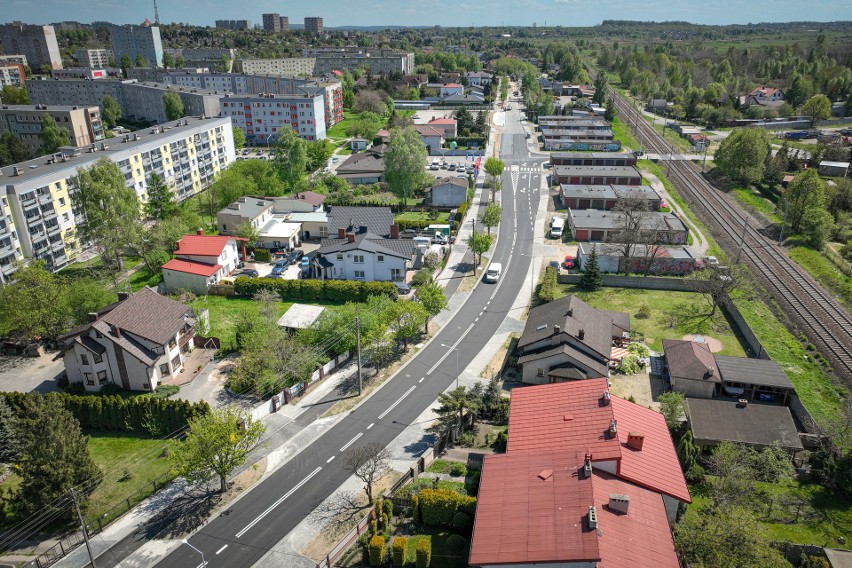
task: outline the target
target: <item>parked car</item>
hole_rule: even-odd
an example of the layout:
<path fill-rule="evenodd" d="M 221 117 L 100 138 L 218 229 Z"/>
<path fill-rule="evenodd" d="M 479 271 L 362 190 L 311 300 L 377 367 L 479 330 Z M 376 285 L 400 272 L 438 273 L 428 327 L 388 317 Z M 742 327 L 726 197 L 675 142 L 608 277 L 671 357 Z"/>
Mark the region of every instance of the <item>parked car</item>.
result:
<path fill-rule="evenodd" d="M 304 257 L 304 253 L 301 249 L 296 249 L 289 253 L 287 257 L 289 264 L 295 264 Z"/>
<path fill-rule="evenodd" d="M 456 164 L 454 163 L 450 163 L 448 167 L 448 170 L 451 171 L 455 171 L 456 169 Z"/>
<path fill-rule="evenodd" d="M 560 264 L 558 261 L 554 260 L 549 262 L 549 267 L 555 270 L 556 273 L 559 274 L 561 273 Z"/>
<path fill-rule="evenodd" d="M 563 263 L 564 268 L 569 269 L 573 269 L 575 266 L 575 259 L 572 255 L 567 255 Z"/>
<path fill-rule="evenodd" d="M 300 261 L 299 266 L 302 271 L 306 271 L 310 266 L 310 260 L 307 256 L 303 256 Z"/>
<path fill-rule="evenodd" d="M 718 266 L 720 264 L 719 263 L 718 259 L 714 256 L 706 256 L 703 260 L 706 265 L 712 267 Z"/>
<path fill-rule="evenodd" d="M 445 245 L 448 241 L 447 236 L 439 232 L 435 232 L 431 239 L 431 244 L 438 244 Z"/>
<path fill-rule="evenodd" d="M 406 282 L 394 282 L 394 284 L 397 288 L 399 295 L 407 295 L 413 290 L 410 284 Z"/>
<path fill-rule="evenodd" d="M 243 269 L 234 274 L 235 277 L 240 277 L 257 278 L 259 275 L 259 271 L 252 269 Z"/>

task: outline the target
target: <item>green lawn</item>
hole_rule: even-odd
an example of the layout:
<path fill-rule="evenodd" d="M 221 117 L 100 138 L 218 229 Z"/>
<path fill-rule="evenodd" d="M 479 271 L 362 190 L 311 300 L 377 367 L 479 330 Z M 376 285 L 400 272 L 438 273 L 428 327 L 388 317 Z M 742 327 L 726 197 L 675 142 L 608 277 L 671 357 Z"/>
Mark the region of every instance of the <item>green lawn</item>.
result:
<path fill-rule="evenodd" d="M 469 538 L 466 538 L 468 545 L 465 549 L 462 554 L 452 554 L 448 549 L 446 545 L 447 538 L 456 533 L 446 529 L 422 527 L 419 534 L 409 537 L 406 553 L 406 562 L 413 564 L 416 560 L 416 549 L 417 543 L 421 540 L 427 540 L 431 542 L 431 566 L 437 566 L 449 568 L 465 568 L 467 565 L 467 560 L 469 553 Z"/>
<path fill-rule="evenodd" d="M 720 311 L 711 319 L 700 317 L 688 317 L 683 306 L 698 306 L 702 308 L 707 305 L 703 296 L 697 293 L 605 287 L 596 292 L 585 292 L 572 285 L 563 285 L 562 290 L 563 295 L 574 294 L 596 308 L 618 311 L 624 311 L 630 314 L 631 333 L 643 335 L 648 346 L 653 350 L 662 352 L 662 339 L 680 339 L 683 335 L 695 333 L 705 334 L 722 342 L 723 349 L 720 354 L 735 356 L 745 356 L 745 351 L 724 315 Z M 650 317 L 643 319 L 636 318 L 636 314 L 642 306 L 650 307 Z"/>
<path fill-rule="evenodd" d="M 128 280 L 133 292 L 136 292 L 147 286 L 156 287 L 163 279 L 161 271 L 155 274 L 150 272 L 147 267 L 143 267 L 131 275 Z"/>
<path fill-rule="evenodd" d="M 235 334 L 235 326 L 240 312 L 247 311 L 255 315 L 259 314 L 260 304 L 249 298 L 207 295 L 196 299 L 191 305 L 198 308 L 208 308 L 211 328 L 210 336 L 221 339 L 221 349 L 226 350 L 236 349 Z M 278 309 L 278 316 L 283 315 L 293 302 L 279 302 Z"/>
<path fill-rule="evenodd" d="M 783 220 L 778 214 L 776 210 L 776 203 L 768 198 L 760 191 L 751 187 L 746 187 L 736 186 L 732 188 L 732 193 L 739 202 L 743 205 L 746 210 L 750 210 L 752 207 L 758 212 L 774 223 L 781 224 Z"/>
<path fill-rule="evenodd" d="M 620 141 L 624 147 L 632 149 L 639 149 L 640 145 L 637 139 L 633 135 L 628 125 L 619 118 L 615 117 L 612 123 L 612 128 L 615 139 Z"/>
<path fill-rule="evenodd" d="M 796 238 L 790 240 L 795 244 L 788 251 L 792 259 L 806 269 L 815 279 L 832 292 L 839 301 L 852 311 L 852 278 L 844 274 L 822 253 L 807 246 L 798 243 Z"/>
<path fill-rule="evenodd" d="M 395 221 L 428 221 L 433 224 L 448 224 L 449 212 L 438 212 L 437 217 L 433 218 L 428 211 L 420 212 L 409 211 L 398 214 L 395 218 Z"/>

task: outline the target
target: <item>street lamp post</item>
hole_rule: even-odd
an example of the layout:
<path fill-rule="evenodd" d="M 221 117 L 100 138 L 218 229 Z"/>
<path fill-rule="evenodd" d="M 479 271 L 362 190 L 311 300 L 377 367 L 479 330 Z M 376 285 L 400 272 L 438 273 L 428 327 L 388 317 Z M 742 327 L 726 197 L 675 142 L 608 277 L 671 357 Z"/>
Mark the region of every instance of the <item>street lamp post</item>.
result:
<path fill-rule="evenodd" d="M 448 349 L 452 349 L 456 354 L 456 388 L 459 389 L 459 352 L 458 348 L 447 345 L 442 343 L 441 346 Z"/>
<path fill-rule="evenodd" d="M 207 566 L 207 564 L 204 558 L 204 553 L 199 549 L 194 546 L 190 543 L 189 543 L 187 539 L 182 539 L 181 542 L 186 545 L 188 546 L 197 552 L 201 555 L 202 562 L 200 566 L 197 568 L 203 568 Z"/>

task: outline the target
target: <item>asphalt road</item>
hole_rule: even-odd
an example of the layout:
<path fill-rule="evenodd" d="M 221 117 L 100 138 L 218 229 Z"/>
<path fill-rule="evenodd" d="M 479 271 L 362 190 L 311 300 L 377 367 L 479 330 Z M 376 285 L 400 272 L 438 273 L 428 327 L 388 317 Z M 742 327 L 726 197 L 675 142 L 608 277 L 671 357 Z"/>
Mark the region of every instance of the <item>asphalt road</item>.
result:
<path fill-rule="evenodd" d="M 532 248 L 534 215 L 538 208 L 540 173 L 523 169 L 539 168 L 544 159 L 531 159 L 526 149 L 526 140 L 519 122 L 520 115 L 515 104 L 502 134 L 500 155 L 507 165 L 502 188 L 503 221 L 500 226 L 500 238 L 491 260 L 503 263 L 503 276 L 497 284 L 481 283 L 438 336 L 419 353 L 392 379 L 370 399 L 206 526 L 189 540 L 192 545 L 203 551 L 208 567 L 249 567 L 259 560 L 319 504 L 349 477 L 338 465 L 342 455 L 348 448 L 373 442 L 387 445 L 426 409 L 456 378 L 457 355 L 459 368 L 465 368 L 496 332 L 515 300 L 529 269 Z M 161 568 L 193 568 L 200 565 L 199 553 L 184 544 L 158 563 Z M 442 343 L 458 348 L 458 352 L 442 347 Z"/>

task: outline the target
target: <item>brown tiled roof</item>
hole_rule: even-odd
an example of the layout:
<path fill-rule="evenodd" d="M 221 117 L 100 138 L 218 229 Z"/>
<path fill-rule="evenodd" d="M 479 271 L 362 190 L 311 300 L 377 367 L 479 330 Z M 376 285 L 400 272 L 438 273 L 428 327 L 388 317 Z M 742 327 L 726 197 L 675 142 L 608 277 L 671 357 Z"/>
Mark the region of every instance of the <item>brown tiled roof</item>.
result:
<path fill-rule="evenodd" d="M 715 359 L 705 343 L 699 343 L 692 341 L 663 339 L 664 353 L 671 377 L 701 381 L 708 380 L 717 383 L 721 382 Z M 712 368 L 712 373 L 708 372 Z"/>
<path fill-rule="evenodd" d="M 186 323 L 185 316 L 190 312 L 190 308 L 184 304 L 163 296 L 148 288 L 144 288 L 138 292 L 132 295 L 103 317 L 99 321 L 122 329 L 159 344 L 166 344 Z"/>
<path fill-rule="evenodd" d="M 296 198 L 304 200 L 314 206 L 322 205 L 325 200 L 327 196 L 322 194 L 317 193 L 312 191 L 304 191 L 296 194 Z"/>

